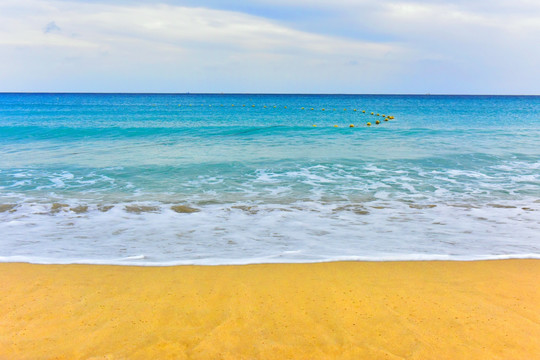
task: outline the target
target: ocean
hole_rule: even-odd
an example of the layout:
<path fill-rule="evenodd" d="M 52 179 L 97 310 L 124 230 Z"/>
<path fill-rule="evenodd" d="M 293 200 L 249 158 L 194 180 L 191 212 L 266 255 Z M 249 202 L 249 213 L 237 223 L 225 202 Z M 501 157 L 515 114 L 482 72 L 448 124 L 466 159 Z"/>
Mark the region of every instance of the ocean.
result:
<path fill-rule="evenodd" d="M 0 262 L 123 264 L 127 265 L 232 264 L 350 260 L 465 260 L 513 258 L 540 258 L 540 96 L 306 95 L 218 94 L 86 94 L 4 93 L 0 95 Z"/>

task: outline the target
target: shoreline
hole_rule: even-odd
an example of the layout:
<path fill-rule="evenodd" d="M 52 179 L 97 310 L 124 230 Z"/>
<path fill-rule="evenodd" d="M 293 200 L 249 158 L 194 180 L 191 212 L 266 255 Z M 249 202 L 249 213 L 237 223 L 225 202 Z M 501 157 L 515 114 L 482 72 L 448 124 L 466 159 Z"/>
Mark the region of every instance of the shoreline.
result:
<path fill-rule="evenodd" d="M 419 262 L 466 262 L 489 261 L 520 260 L 540 260 L 540 254 L 533 253 L 513 254 L 491 255 L 479 255 L 469 256 L 459 255 L 425 254 L 405 255 L 367 256 L 348 256 L 332 257 L 325 259 L 308 259 L 280 258 L 280 261 L 273 261 L 263 257 L 259 258 L 235 259 L 222 259 L 218 260 L 214 258 L 203 260 L 167 261 L 162 261 L 144 262 L 146 255 L 137 255 L 114 259 L 75 259 L 62 261 L 58 259 L 44 258 L 32 258 L 25 256 L 12 256 L 6 257 L 0 256 L 0 264 L 18 264 L 41 265 L 72 265 L 105 266 L 148 267 L 206 266 L 237 266 L 260 265 L 299 264 L 311 264 L 353 262 L 380 263 Z"/>
<path fill-rule="evenodd" d="M 122 265 L 46 265 L 22 263 L 0 263 L 0 282 L 3 294 L 0 298 L 0 358 L 35 359 L 149 359 L 254 359 L 383 359 L 388 358 L 487 359 L 498 358 L 529 359 L 540 352 L 540 261 L 533 259 L 515 260 L 445 261 L 338 262 L 231 265 L 130 266 Z"/>

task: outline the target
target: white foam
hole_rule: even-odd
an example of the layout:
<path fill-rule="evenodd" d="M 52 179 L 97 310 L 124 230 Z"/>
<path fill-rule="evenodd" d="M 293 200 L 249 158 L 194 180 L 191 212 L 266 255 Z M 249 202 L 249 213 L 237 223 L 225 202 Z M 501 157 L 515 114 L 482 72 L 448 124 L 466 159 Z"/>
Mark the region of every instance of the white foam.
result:
<path fill-rule="evenodd" d="M 440 260 L 479 260 L 521 258 L 538 258 L 540 254 L 538 214 L 540 210 L 540 203 L 529 200 L 476 204 L 472 207 L 450 203 L 410 202 L 377 199 L 359 203 L 324 203 L 316 201 L 301 201 L 288 204 L 274 204 L 250 202 L 196 206 L 201 211 L 193 213 L 177 213 L 170 208 L 171 204 L 153 202 L 119 203 L 106 212 L 100 211 L 100 204 L 85 204 L 77 200 L 53 210 L 50 204 L 28 202 L 17 205 L 16 211 L 0 213 L 0 231 L 2 238 L 0 245 L 0 261 L 18 261 L 44 263 L 81 263 L 138 265 L 223 264 L 237 264 L 287 262 Z M 88 212 L 78 213 L 72 209 L 78 205 L 88 206 Z M 127 211 L 129 205 L 138 205 L 142 211 Z"/>
<path fill-rule="evenodd" d="M 471 256 L 453 256 L 441 254 L 428 255 L 418 254 L 405 254 L 401 255 L 371 257 L 363 256 L 342 256 L 330 257 L 322 259 L 303 259 L 293 260 L 285 258 L 266 257 L 247 259 L 236 259 L 210 258 L 195 260 L 176 260 L 156 262 L 142 261 L 145 257 L 141 255 L 117 259 L 80 259 L 31 257 L 23 256 L 0 256 L 0 263 L 20 263 L 43 264 L 51 264 L 66 265 L 71 264 L 104 265 L 145 266 L 154 266 L 158 267 L 165 266 L 202 265 L 206 266 L 235 265 L 265 264 L 282 263 L 286 264 L 303 263 L 344 262 L 350 261 L 355 262 L 393 262 L 416 261 L 481 261 L 504 260 L 533 259 L 540 259 L 540 254 L 485 255 Z"/>

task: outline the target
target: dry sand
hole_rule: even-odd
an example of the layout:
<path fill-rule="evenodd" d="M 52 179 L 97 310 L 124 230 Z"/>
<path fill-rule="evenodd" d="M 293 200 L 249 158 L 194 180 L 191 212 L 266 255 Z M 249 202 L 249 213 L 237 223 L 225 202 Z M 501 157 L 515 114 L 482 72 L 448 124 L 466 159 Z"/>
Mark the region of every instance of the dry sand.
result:
<path fill-rule="evenodd" d="M 0 359 L 335 359 L 531 359 L 540 357 L 540 260 L 508 260 L 471 262 L 397 262 L 375 263 L 349 262 L 313 264 L 275 264 L 236 266 L 129 267 L 125 266 L 0 264 Z"/>

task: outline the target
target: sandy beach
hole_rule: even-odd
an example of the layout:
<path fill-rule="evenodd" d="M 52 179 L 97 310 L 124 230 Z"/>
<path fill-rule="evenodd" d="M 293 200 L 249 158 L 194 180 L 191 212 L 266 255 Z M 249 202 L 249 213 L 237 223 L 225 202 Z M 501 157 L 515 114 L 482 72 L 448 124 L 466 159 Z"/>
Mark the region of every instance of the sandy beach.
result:
<path fill-rule="evenodd" d="M 0 359 L 493 359 L 532 359 L 540 353 L 540 260 L 505 260 L 466 262 L 350 262 L 309 264 L 270 264 L 239 266 L 200 266 L 144 267 L 81 265 L 38 265 L 14 263 L 0 264 L 0 282 L 2 289 L 0 300 Z"/>

